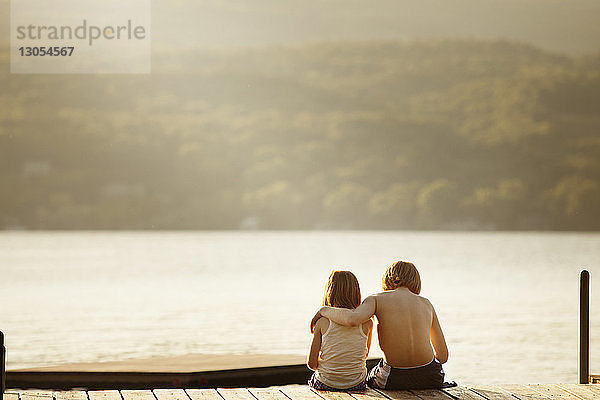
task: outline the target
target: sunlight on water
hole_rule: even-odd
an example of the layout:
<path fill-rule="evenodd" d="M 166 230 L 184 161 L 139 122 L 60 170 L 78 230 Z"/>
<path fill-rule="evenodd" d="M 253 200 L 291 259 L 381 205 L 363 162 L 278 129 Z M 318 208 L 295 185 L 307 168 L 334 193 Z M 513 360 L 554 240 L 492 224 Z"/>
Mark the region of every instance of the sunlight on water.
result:
<path fill-rule="evenodd" d="M 349 267 L 358 276 L 363 295 L 379 291 L 381 275 L 387 265 L 398 259 L 410 260 L 421 270 L 424 295 L 433 301 L 444 329 L 452 356 L 445 368 L 449 379 L 464 382 L 575 382 L 577 367 L 578 272 L 585 266 L 595 278 L 600 258 L 600 234 L 544 233 L 317 232 L 229 232 L 17 233 L 0 233 L 0 320 L 6 336 L 9 368 L 50 365 L 70 362 L 101 361 L 195 353 L 243 354 L 264 353 L 305 354 L 309 344 L 308 321 L 320 303 L 323 287 L 331 268 Z M 594 302 L 598 292 L 592 284 L 592 335 L 591 372 L 600 371 L 594 355 L 600 353 L 600 318 L 594 318 Z M 382 355 L 375 344 L 370 355 Z"/>

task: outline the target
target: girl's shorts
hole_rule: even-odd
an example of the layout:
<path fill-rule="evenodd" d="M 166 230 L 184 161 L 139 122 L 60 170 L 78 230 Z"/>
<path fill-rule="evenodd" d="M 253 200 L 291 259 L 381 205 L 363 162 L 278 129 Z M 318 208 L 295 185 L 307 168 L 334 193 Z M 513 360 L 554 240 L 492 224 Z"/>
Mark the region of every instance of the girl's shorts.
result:
<path fill-rule="evenodd" d="M 352 387 L 343 389 L 335 388 L 329 386 L 323 383 L 316 378 L 315 374 L 314 372 L 307 384 L 312 388 L 316 390 L 323 391 L 364 391 L 367 387 L 366 383 L 366 379 L 360 383 Z"/>

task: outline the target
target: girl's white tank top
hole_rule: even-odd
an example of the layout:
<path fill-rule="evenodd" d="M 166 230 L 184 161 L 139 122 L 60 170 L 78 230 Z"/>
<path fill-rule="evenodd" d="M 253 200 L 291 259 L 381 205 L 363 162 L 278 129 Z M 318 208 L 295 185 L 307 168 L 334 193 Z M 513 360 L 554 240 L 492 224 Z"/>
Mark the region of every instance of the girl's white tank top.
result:
<path fill-rule="evenodd" d="M 321 353 L 318 367 L 316 373 L 316 378 L 323 383 L 334 388 L 345 389 L 356 385 L 362 382 L 367 376 L 366 362 L 367 354 L 367 338 L 362 329 L 362 325 L 351 327 L 343 326 L 329 320 L 329 327 L 322 336 Z"/>

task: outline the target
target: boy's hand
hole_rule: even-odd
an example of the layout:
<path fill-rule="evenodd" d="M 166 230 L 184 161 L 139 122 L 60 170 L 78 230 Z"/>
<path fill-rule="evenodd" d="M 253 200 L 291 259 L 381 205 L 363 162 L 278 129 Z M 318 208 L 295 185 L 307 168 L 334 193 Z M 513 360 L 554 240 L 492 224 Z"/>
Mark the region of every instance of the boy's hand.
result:
<path fill-rule="evenodd" d="M 310 332 L 313 333 L 314 333 L 314 328 L 318 320 L 322 317 L 321 313 L 321 309 L 320 308 L 312 319 L 310 325 Z"/>

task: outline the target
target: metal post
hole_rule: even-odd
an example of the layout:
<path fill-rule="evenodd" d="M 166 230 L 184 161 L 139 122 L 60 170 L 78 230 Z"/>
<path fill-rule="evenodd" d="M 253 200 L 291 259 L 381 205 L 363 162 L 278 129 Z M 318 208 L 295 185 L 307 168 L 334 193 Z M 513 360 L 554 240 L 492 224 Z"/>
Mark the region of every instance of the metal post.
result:
<path fill-rule="evenodd" d="M 580 287 L 579 310 L 579 359 L 578 380 L 580 384 L 589 384 L 589 292 L 590 276 L 588 270 L 582 270 L 580 274 Z"/>
<path fill-rule="evenodd" d="M 3 400 L 3 395 L 5 390 L 6 374 L 5 362 L 6 360 L 6 349 L 4 345 L 4 333 L 0 330 L 0 400 Z"/>

